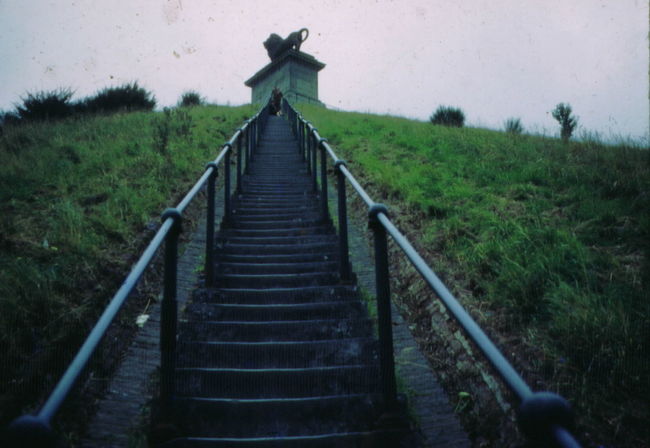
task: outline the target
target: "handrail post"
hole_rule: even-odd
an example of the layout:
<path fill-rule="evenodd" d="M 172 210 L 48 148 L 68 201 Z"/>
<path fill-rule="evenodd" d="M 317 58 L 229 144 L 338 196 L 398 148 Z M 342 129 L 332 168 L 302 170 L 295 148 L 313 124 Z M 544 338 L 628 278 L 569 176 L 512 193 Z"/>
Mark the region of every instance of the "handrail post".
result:
<path fill-rule="evenodd" d="M 176 208 L 169 208 L 162 215 L 163 222 L 170 217 L 174 222 L 172 228 L 165 241 L 164 270 L 164 287 L 161 308 L 160 341 L 161 357 L 160 398 L 162 415 L 168 416 L 171 412 L 175 389 L 176 340 L 177 314 L 177 278 L 178 240 L 181 230 L 181 213 Z"/>
<path fill-rule="evenodd" d="M 308 127 L 308 123 L 307 121 L 303 121 L 302 126 L 302 148 L 301 155 L 304 163 L 307 159 L 307 143 Z M 308 165 L 308 169 L 309 171 L 309 167 Z"/>
<path fill-rule="evenodd" d="M 299 154 L 302 154 L 303 138 L 303 123 L 301 119 L 303 117 L 299 116 L 298 116 L 296 120 L 296 123 L 298 131 L 297 139 L 298 141 L 298 150 Z"/>
<path fill-rule="evenodd" d="M 311 143 L 311 149 L 312 171 L 312 175 L 313 183 L 312 188 L 315 193 L 318 189 L 317 180 L 317 144 L 315 134 L 317 130 L 316 128 L 312 128 L 310 135 Z"/>
<path fill-rule="evenodd" d="M 232 149 L 232 145 L 230 143 L 226 143 L 223 147 L 227 147 L 227 152 L 225 153 L 224 162 L 225 170 L 224 177 L 224 214 L 223 221 L 227 226 L 231 219 L 231 172 L 230 161 Z"/>
<path fill-rule="evenodd" d="M 297 138 L 298 136 L 298 115 L 296 111 L 294 110 L 292 110 L 292 129 L 295 137 Z"/>
<path fill-rule="evenodd" d="M 254 157 L 254 151 L 257 146 L 257 129 L 258 121 L 257 117 L 253 120 L 252 125 L 252 137 L 250 153 L 250 160 L 252 161 Z"/>
<path fill-rule="evenodd" d="M 305 160 L 305 147 L 306 147 L 305 143 L 306 127 L 306 123 L 303 121 L 301 121 L 300 126 L 301 131 L 300 148 L 300 152 L 301 158 L 304 163 Z"/>
<path fill-rule="evenodd" d="M 327 168 L 327 158 L 326 149 L 323 143 L 328 140 L 324 138 L 320 138 L 318 142 L 318 148 L 320 149 L 321 157 L 320 167 L 321 171 L 321 208 L 323 222 L 329 220 L 328 197 L 328 191 Z"/>
<path fill-rule="evenodd" d="M 214 161 L 207 164 L 206 169 L 212 168 L 212 171 L 208 179 L 207 190 L 207 206 L 206 229 L 205 263 L 204 267 L 206 287 L 212 287 L 214 284 L 214 258 L 213 260 L 214 250 L 215 222 L 215 185 L 218 174 L 217 164 Z"/>
<path fill-rule="evenodd" d="M 307 164 L 307 172 L 310 176 L 312 173 L 311 148 L 311 133 L 309 129 L 309 122 L 306 122 L 305 127 L 306 134 L 305 135 L 305 153 L 304 153 Z"/>
<path fill-rule="evenodd" d="M 369 208 L 369 228 L 373 231 L 374 237 L 375 261 L 376 295 L 378 319 L 380 358 L 380 375 L 385 407 L 388 412 L 395 411 L 397 407 L 397 398 L 392 330 L 392 322 L 390 300 L 390 285 L 388 259 L 388 248 L 386 230 L 378 219 L 378 214 L 381 213 L 387 216 L 388 212 L 386 206 L 376 203 Z"/>
<path fill-rule="evenodd" d="M 347 203 L 345 187 L 345 177 L 341 167 L 347 166 L 345 161 L 340 159 L 335 162 L 335 171 L 337 176 L 338 204 L 339 243 L 340 273 L 340 278 L 343 283 L 347 283 L 351 281 L 351 267 L 349 259 L 348 232 L 347 209 Z"/>
<path fill-rule="evenodd" d="M 241 153 L 242 149 L 243 129 L 240 129 L 240 133 L 237 139 L 236 167 L 236 187 L 237 193 L 242 193 L 242 155 Z"/>
<path fill-rule="evenodd" d="M 250 120 L 247 127 L 246 128 L 246 138 L 245 161 L 245 174 L 249 174 L 250 170 L 249 168 L 250 164 L 251 137 L 252 129 L 252 123 Z"/>

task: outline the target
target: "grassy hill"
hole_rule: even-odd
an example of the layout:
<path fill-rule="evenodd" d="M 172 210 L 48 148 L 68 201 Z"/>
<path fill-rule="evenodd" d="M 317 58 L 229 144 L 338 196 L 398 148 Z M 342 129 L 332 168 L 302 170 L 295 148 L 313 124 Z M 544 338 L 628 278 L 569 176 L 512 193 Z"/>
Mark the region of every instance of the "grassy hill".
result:
<path fill-rule="evenodd" d="M 650 157 L 647 149 L 587 142 L 562 144 L 559 140 L 468 128 L 454 129 L 398 118 L 338 112 L 302 105 L 298 108 L 314 123 L 377 199 L 388 204 L 397 223 L 536 389 L 557 390 L 571 400 L 581 418 L 582 430 L 592 433 L 592 439 L 623 445 L 649 439 L 643 423 L 649 418 L 649 318 Z M 230 108 L 210 106 L 174 110 L 167 113 L 136 112 L 103 116 L 84 116 L 56 122 L 7 125 L 0 136 L 0 305 L 0 347 L 3 369 L 0 374 L 0 425 L 39 403 L 39 395 L 49 390 L 102 309 L 121 282 L 164 208 L 171 205 L 192 185 L 218 147 L 254 111 L 253 107 Z M 432 300 L 401 262 L 393 264 L 395 298 L 404 305 L 419 335 L 430 335 L 431 346 L 437 344 L 430 311 Z M 457 407 L 467 414 L 479 409 L 478 396 L 472 406 Z"/>
<path fill-rule="evenodd" d="M 613 443 L 639 445 L 639 440 L 649 441 L 645 423 L 649 420 L 650 368 L 650 150 L 627 145 L 609 146 L 593 141 L 564 143 L 554 139 L 467 128 L 449 128 L 392 117 L 336 112 L 300 104 L 298 109 L 313 123 L 380 202 L 385 202 L 400 226 L 502 348 L 535 389 L 557 390 L 573 402 L 584 430 Z M 396 259 L 392 269 L 404 277 L 395 284 L 396 296 L 418 320 L 420 334 L 432 333 L 431 318 L 422 319 L 432 299 L 422 301 L 423 290 L 412 284 Z"/>
<path fill-rule="evenodd" d="M 6 125 L 0 135 L 0 292 L 0 351 L 2 358 L 0 374 L 0 425 L 40 403 L 40 394 L 49 391 L 108 301 L 116 291 L 158 223 L 161 211 L 175 204 L 203 172 L 206 163 L 215 157 L 220 146 L 256 109 L 251 106 L 231 107 L 206 106 L 161 112 L 138 112 L 107 115 L 85 115 L 54 122 L 40 122 Z M 120 325 L 135 327 L 134 320 Z"/>

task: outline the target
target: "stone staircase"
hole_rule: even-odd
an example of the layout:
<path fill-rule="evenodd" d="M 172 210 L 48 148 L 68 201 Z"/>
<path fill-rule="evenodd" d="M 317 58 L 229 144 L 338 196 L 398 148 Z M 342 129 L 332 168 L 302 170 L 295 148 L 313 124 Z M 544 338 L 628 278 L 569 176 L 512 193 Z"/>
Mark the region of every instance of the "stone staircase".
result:
<path fill-rule="evenodd" d="M 318 197 L 287 122 L 278 117 L 270 116 L 249 171 L 243 178 L 243 189 L 233 200 L 233 218 L 218 234 L 215 288 L 198 289 L 182 314 L 179 330 L 174 421 L 181 436 L 163 445 L 171 447 L 385 447 L 412 446 L 406 431 L 378 426 L 382 413 L 377 346 L 372 325 L 356 286 L 341 284 L 338 274 L 338 240 L 331 222 L 321 216 Z"/>

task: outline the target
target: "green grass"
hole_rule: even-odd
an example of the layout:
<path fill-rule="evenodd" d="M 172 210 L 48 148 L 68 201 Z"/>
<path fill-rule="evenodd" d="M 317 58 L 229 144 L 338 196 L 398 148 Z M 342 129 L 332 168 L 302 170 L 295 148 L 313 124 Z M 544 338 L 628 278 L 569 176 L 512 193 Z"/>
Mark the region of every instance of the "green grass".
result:
<path fill-rule="evenodd" d="M 235 107 L 206 106 L 160 113 L 146 112 L 120 113 L 109 116 L 83 116 L 52 123 L 29 123 L 5 126 L 0 137 L 0 304 L 0 349 L 3 367 L 0 376 L 0 424 L 35 405 L 39 395 L 46 392 L 92 325 L 129 270 L 132 261 L 142 248 L 143 238 L 159 221 L 160 214 L 166 207 L 173 206 L 203 172 L 206 163 L 215 157 L 220 146 L 255 110 L 252 106 Z M 167 135 L 163 145 L 161 134 Z"/>
<path fill-rule="evenodd" d="M 471 128 L 454 129 L 393 117 L 337 112 L 301 104 L 298 109 L 310 120 L 367 186 L 378 202 L 385 202 L 404 225 L 418 230 L 416 243 L 432 256 L 445 262 L 435 268 L 451 281 L 452 289 L 469 291 L 466 305 L 471 309 L 490 310 L 481 321 L 506 339 L 520 341 L 539 357 L 529 359 L 531 368 L 543 376 L 549 388 L 557 389 L 575 402 L 580 412 L 611 416 L 612 426 L 648 417 L 650 390 L 650 300 L 647 292 L 650 285 L 650 151 L 633 144 L 610 146 L 594 141 L 564 143 L 560 140 Z M 646 396 L 645 404 L 628 414 L 626 403 Z M 602 402 L 616 410 L 610 413 L 596 409 Z"/>

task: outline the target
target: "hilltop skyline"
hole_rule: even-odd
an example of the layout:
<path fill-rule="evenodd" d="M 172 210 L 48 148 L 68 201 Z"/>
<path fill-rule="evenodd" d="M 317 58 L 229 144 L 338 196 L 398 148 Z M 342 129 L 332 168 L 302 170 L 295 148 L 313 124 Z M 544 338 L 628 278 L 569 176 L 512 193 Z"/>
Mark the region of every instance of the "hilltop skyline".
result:
<path fill-rule="evenodd" d="M 8 110 L 27 92 L 69 87 L 76 91 L 75 99 L 89 95 L 102 88 L 136 80 L 155 94 L 160 107 L 174 105 L 182 92 L 192 88 L 217 104 L 241 104 L 250 102 L 250 90 L 242 84 L 269 61 L 262 43 L 271 32 L 286 37 L 290 32 L 306 26 L 311 32 L 302 49 L 328 65 L 319 75 L 319 98 L 330 107 L 426 120 L 439 105 L 458 106 L 466 113 L 468 125 L 500 129 L 507 118 L 519 117 L 528 132 L 557 135 L 560 129 L 549 113 L 560 102 L 570 103 L 582 129 L 610 138 L 620 136 L 648 141 L 648 3 L 634 0 L 614 1 L 579 0 L 568 4 L 559 0 L 519 2 L 513 0 L 475 1 L 470 5 L 448 1 L 360 1 L 353 4 L 337 0 L 324 2 L 286 1 L 273 5 L 267 2 L 152 0 L 143 2 L 79 0 L 63 4 L 27 0 L 0 3 L 0 80 L 4 87 L 0 93 L 0 109 Z"/>

